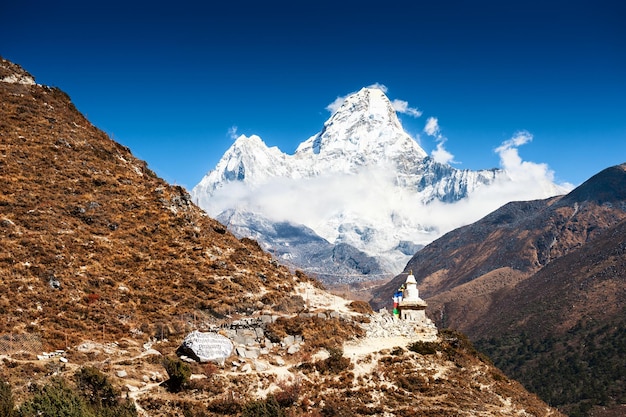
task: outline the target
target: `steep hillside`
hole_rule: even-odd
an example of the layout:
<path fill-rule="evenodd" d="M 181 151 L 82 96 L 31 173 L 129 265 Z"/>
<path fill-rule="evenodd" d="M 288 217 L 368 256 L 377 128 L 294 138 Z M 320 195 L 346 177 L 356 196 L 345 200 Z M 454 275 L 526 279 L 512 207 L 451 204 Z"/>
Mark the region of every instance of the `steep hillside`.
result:
<path fill-rule="evenodd" d="M 475 223 L 449 233 L 417 253 L 407 266 L 416 276 L 422 293 L 429 304 L 428 313 L 439 326 L 450 327 L 465 332 L 494 358 L 498 364 L 548 401 L 574 414 L 587 412 L 592 404 L 610 405 L 624 401 L 622 380 L 625 370 L 613 363 L 623 351 L 623 299 L 625 288 L 622 271 L 624 237 L 622 232 L 626 215 L 626 163 L 603 170 L 567 195 L 544 200 L 509 203 Z M 402 274 L 376 291 L 373 306 L 382 306 L 404 279 Z M 585 341 L 592 340 L 593 350 Z M 600 364 L 600 357 L 608 360 Z M 605 372 L 610 365 L 612 372 Z"/>
<path fill-rule="evenodd" d="M 2 81 L 0 131 L 0 269 L 3 279 L 0 283 L 0 312 L 7 320 L 0 320 L 0 333 L 42 332 L 47 347 L 60 349 L 66 341 L 77 343 L 80 337 L 108 334 L 111 339 L 133 333 L 144 333 L 148 337 L 155 336 L 155 326 L 172 316 L 180 319 L 168 323 L 182 331 L 191 316 L 211 322 L 233 313 L 246 313 L 258 309 L 257 305 L 278 306 L 293 288 L 294 282 L 288 270 L 271 265 L 271 258 L 252 241 L 236 239 L 220 224 L 207 216 L 193 204 L 184 188 L 168 186 L 126 148 L 110 139 L 78 113 L 67 96 L 56 88 Z M 10 77 L 9 71 L 17 71 L 4 61 L 0 79 Z"/>
<path fill-rule="evenodd" d="M 471 283 L 478 279 L 483 290 L 479 290 L 481 296 L 496 295 L 501 288 L 509 287 L 521 278 L 528 277 L 554 260 L 594 239 L 605 230 L 626 218 L 626 200 L 623 195 L 626 182 L 626 164 L 603 170 L 567 195 L 543 200 L 512 202 L 507 204 L 476 222 L 448 233 L 416 253 L 406 267 L 405 272 L 412 271 L 418 280 L 422 294 L 428 299 L 433 313 L 438 310 L 438 320 L 449 320 L 449 324 L 456 325 L 455 317 L 450 317 L 450 312 L 439 309 L 437 299 L 466 298 L 464 294 L 473 292 L 478 283 Z M 372 301 L 374 307 L 383 306 L 404 280 L 405 274 L 401 274 L 376 291 Z"/>
<path fill-rule="evenodd" d="M 626 364 L 623 359 L 626 348 L 626 221 L 622 221 L 579 249 L 556 260 L 520 284 L 491 306 L 482 320 L 474 325 L 470 330 L 479 347 L 488 353 L 499 367 L 550 403 L 559 406 L 570 415 L 583 415 L 595 405 L 614 406 L 626 403 Z"/>
<path fill-rule="evenodd" d="M 394 321 L 391 316 L 372 312 L 364 302 L 353 302 L 328 294 L 313 280 L 278 265 L 254 240 L 238 239 L 194 205 L 184 188 L 167 185 L 125 147 L 111 140 L 80 114 L 63 91 L 35 84 L 34 79 L 16 64 L 0 60 L 0 362 L 0 413 L 9 416 L 18 408 L 21 416 L 50 415 L 63 409 L 66 415 L 122 416 L 319 415 L 363 416 L 368 415 L 552 416 L 560 414 L 485 361 L 461 335 L 445 332 L 439 335 L 433 326 Z M 228 339 L 234 348 L 217 363 L 200 363 L 177 357 L 182 340 L 191 330 L 201 330 Z"/>

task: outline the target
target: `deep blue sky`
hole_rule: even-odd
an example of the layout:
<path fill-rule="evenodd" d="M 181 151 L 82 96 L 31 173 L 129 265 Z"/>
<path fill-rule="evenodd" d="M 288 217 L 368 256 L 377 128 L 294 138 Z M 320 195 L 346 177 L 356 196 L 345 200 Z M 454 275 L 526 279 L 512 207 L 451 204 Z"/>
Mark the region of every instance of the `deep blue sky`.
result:
<path fill-rule="evenodd" d="M 437 117 L 447 150 L 454 155 L 458 168 L 491 168 L 500 165 L 494 149 L 521 129 L 532 133 L 534 140 L 518 149 L 523 159 L 549 165 L 558 181 L 578 184 L 605 167 L 626 161 L 626 8 L 621 1 L 403 1 L 371 2 L 358 1 L 274 2 L 270 1 L 186 2 L 75 2 L 22 0 L 0 4 L 0 54 L 33 74 L 39 83 L 61 87 L 94 124 L 131 149 L 165 180 L 191 188 L 211 169 L 233 141 L 228 130 L 235 125 L 243 135 L 258 134 L 267 143 L 291 154 L 299 143 L 319 131 L 330 113 L 324 108 L 338 97 L 375 83 L 386 85 L 389 98 L 404 100 L 424 113 L 419 119 L 401 115 L 406 131 L 416 136 L 427 153 L 436 148 L 435 140 L 421 132 L 428 117 Z"/>

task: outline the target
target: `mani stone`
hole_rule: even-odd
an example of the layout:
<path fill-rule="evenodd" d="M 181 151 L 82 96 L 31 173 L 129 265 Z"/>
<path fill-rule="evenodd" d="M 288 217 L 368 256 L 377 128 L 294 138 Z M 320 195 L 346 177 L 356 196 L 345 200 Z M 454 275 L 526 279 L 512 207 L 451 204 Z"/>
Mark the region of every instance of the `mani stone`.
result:
<path fill-rule="evenodd" d="M 231 354 L 233 350 L 233 344 L 229 339 L 221 335 L 214 333 L 207 333 L 194 331 L 186 336 L 181 345 L 177 351 L 178 356 L 185 355 L 199 362 L 212 362 L 223 363 Z"/>

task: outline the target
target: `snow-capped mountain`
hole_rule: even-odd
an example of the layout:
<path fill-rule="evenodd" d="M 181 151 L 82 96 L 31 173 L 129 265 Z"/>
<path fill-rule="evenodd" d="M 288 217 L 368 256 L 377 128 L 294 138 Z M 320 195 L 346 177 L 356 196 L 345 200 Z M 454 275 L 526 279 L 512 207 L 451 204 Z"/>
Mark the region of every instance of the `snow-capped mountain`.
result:
<path fill-rule="evenodd" d="M 227 212 L 231 229 L 253 236 L 268 249 L 282 253 L 286 259 L 289 251 L 296 251 L 294 242 L 289 246 L 274 233 L 253 233 L 254 214 L 268 222 L 302 225 L 333 245 L 347 245 L 378 260 L 380 269 L 389 274 L 400 272 L 416 249 L 454 228 L 474 221 L 512 199 L 545 198 L 565 191 L 552 183 L 539 184 L 535 181 L 529 195 L 511 193 L 508 186 L 515 180 L 503 169 L 478 170 L 462 170 L 434 161 L 403 128 L 391 103 L 383 91 L 377 88 L 364 88 L 347 98 L 325 123 L 321 132 L 301 143 L 293 155 L 286 154 L 275 147 L 269 147 L 257 136 L 240 136 L 217 164 L 191 191 L 193 199 L 212 216 L 220 217 L 220 213 Z M 481 210 L 468 210 L 468 200 L 480 200 Z M 311 269 L 310 265 L 300 265 L 305 271 Z M 233 211 L 247 214 L 233 217 Z"/>
<path fill-rule="evenodd" d="M 222 158 L 214 170 L 210 172 L 194 189 L 194 193 L 201 201 L 203 194 L 207 195 L 233 181 L 239 181 L 250 186 L 257 186 L 277 178 L 311 178 L 330 173 L 355 174 L 361 167 L 379 165 L 385 162 L 393 162 L 400 167 L 426 158 L 427 154 L 403 129 L 390 102 L 383 92 L 378 89 L 365 88 L 358 93 L 348 97 L 343 104 L 324 125 L 323 130 L 299 145 L 294 155 L 283 154 L 277 147 L 268 148 L 258 136 L 240 136 Z"/>

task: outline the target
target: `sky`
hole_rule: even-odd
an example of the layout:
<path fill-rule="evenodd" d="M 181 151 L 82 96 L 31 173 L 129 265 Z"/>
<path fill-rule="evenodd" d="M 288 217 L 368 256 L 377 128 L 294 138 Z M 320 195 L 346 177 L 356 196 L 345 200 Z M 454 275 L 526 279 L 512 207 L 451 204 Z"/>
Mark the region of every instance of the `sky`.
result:
<path fill-rule="evenodd" d="M 398 1 L 382 2 L 344 1 L 287 2 L 283 1 L 174 2 L 136 1 L 78 2 L 25 0 L 0 3 L 0 55 L 22 66 L 41 84 L 59 87 L 69 94 L 77 108 L 95 125 L 126 146 L 166 181 L 191 189 L 211 170 L 239 134 L 258 135 L 269 145 L 293 154 L 298 144 L 321 130 L 337 99 L 366 86 L 381 85 L 397 106 L 402 124 L 427 153 L 460 169 L 484 169 L 502 166 L 501 153 L 517 137 L 516 152 L 523 162 L 545 166 L 556 182 L 577 185 L 606 167 L 626 162 L 626 6 L 618 0 L 520 1 Z"/>

